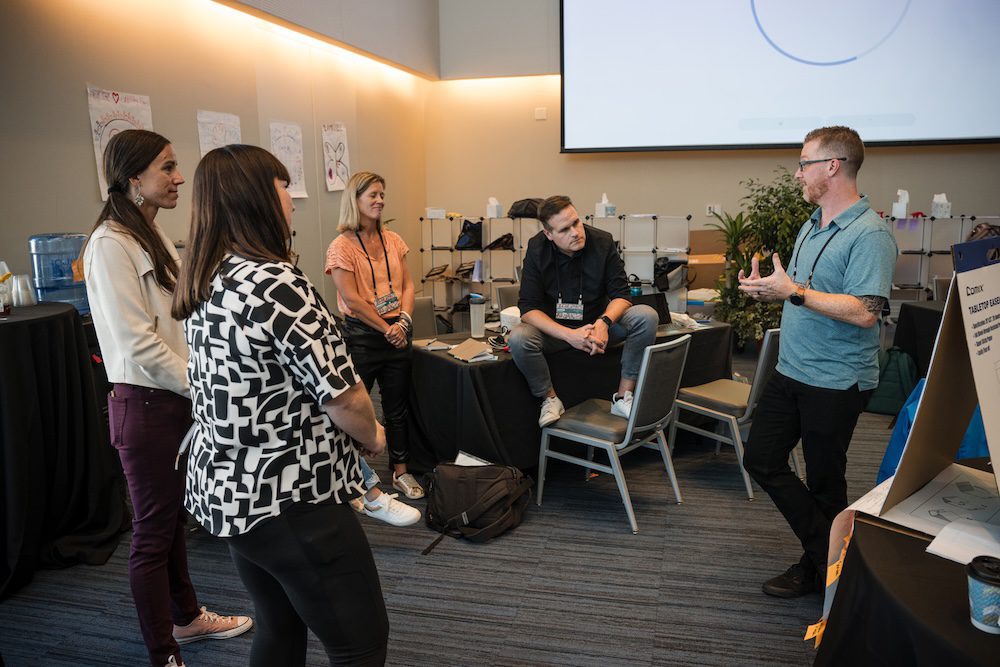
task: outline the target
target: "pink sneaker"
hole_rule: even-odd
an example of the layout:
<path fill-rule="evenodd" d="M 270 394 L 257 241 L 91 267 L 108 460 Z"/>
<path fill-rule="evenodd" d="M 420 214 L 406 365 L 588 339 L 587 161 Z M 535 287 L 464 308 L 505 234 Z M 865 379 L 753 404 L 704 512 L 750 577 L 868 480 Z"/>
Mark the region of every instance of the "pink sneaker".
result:
<path fill-rule="evenodd" d="M 216 613 L 207 611 L 203 605 L 200 615 L 189 624 L 185 626 L 174 626 L 173 637 L 178 644 L 185 644 L 204 639 L 225 639 L 238 636 L 250 630 L 253 625 L 252 618 L 245 616 L 221 616 Z"/>

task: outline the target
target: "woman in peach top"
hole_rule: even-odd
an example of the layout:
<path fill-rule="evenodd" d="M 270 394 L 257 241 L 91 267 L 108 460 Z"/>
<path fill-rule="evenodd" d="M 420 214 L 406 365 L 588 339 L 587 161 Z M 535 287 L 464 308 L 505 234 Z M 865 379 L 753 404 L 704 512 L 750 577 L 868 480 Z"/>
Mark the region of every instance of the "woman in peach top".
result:
<path fill-rule="evenodd" d="M 411 499 L 423 498 L 424 491 L 407 469 L 409 454 L 407 424 L 411 355 L 412 320 L 410 316 L 414 303 L 414 287 L 404 258 L 409 249 L 400 236 L 382 226 L 381 219 L 385 198 L 385 180 L 372 172 L 358 172 L 351 177 L 344 191 L 337 237 L 328 248 L 325 270 L 333 279 L 338 291 L 338 306 L 346 321 L 343 332 L 355 366 L 369 391 L 377 380 L 380 388 L 394 487 Z M 390 508 L 391 500 L 375 497 L 383 502 L 370 509 L 371 495 L 366 495 L 364 513 L 395 523 L 379 514 L 414 510 L 403 505 Z M 378 493 L 372 483 L 368 487 Z"/>

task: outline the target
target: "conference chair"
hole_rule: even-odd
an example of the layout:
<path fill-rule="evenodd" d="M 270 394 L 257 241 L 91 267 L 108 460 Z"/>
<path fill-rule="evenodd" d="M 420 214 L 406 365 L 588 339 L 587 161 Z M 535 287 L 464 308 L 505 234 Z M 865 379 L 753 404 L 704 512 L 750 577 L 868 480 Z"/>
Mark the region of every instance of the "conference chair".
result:
<path fill-rule="evenodd" d="M 678 415 L 684 410 L 716 420 L 720 426 L 718 430 L 712 431 L 675 419 L 671 429 L 671 443 L 676 427 L 717 440 L 716 454 L 719 450 L 719 443 L 731 444 L 735 450 L 738 464 L 745 485 L 749 500 L 753 500 L 754 494 L 750 478 L 743 466 L 744 448 L 744 434 L 748 433 L 756 406 L 768 381 L 774 372 L 778 357 L 780 329 L 775 328 L 765 332 L 752 384 L 741 383 L 730 379 L 722 379 L 696 386 L 684 388 L 679 391 L 676 403 Z M 793 451 L 790 457 L 795 472 L 801 478 L 798 460 Z"/>
<path fill-rule="evenodd" d="M 542 430 L 538 472 L 537 505 L 542 505 L 547 459 L 553 458 L 614 475 L 633 533 L 639 532 L 620 457 L 643 445 L 659 450 L 678 504 L 683 501 L 678 485 L 665 432 L 673 419 L 675 402 L 692 336 L 686 335 L 645 349 L 628 420 L 610 413 L 610 400 L 590 399 L 567 410 L 558 421 Z M 587 446 L 587 454 L 585 458 L 550 449 L 551 437 Z M 607 452 L 609 466 L 593 461 L 594 447 Z"/>
<path fill-rule="evenodd" d="M 516 283 L 511 285 L 506 285 L 497 287 L 496 291 L 497 301 L 500 310 L 518 305 L 520 285 Z"/>
<path fill-rule="evenodd" d="M 414 312 L 412 313 L 413 325 L 413 337 L 418 339 L 422 338 L 435 337 L 437 334 L 433 302 L 433 298 L 429 296 L 415 297 L 414 304 Z"/>

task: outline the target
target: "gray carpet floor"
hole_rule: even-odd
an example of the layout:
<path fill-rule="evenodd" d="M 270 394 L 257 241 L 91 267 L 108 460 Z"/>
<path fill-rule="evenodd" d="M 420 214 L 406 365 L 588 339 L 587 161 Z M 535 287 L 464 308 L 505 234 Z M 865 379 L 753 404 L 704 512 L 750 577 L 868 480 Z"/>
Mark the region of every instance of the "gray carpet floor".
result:
<path fill-rule="evenodd" d="M 678 443 L 674 462 L 685 503 L 676 504 L 657 452 L 642 449 L 623 459 L 640 531 L 632 535 L 613 479 L 605 474 L 584 482 L 581 468 L 552 461 L 541 508 L 532 503 L 521 527 L 487 544 L 471 544 L 446 538 L 429 556 L 419 554 L 436 536 L 422 524 L 397 529 L 368 518 L 361 518 L 378 565 L 391 624 L 388 665 L 808 665 L 815 656 L 810 643 L 802 640 L 806 627 L 820 617 L 822 601 L 819 594 L 789 601 L 763 595 L 759 585 L 798 559 L 797 542 L 770 500 L 758 488 L 756 500 L 748 503 L 732 449 L 715 454 L 714 445 L 695 437 Z M 0 605 L 0 655 L 9 667 L 36 665 L 140 665 L 147 664 L 127 583 L 127 534 L 107 565 L 38 572 L 31 584 Z M 231 564 L 223 542 L 193 529 L 188 540 L 190 568 L 202 604 L 221 612 L 251 612 L 251 604 Z M 889 433 L 889 417 L 864 414 L 849 451 L 849 493 L 852 501 L 871 488 Z M 246 665 L 253 633 L 227 641 L 204 641 L 183 648 L 188 667 Z M 321 645 L 311 637 L 307 664 L 327 665 Z M 738 357 L 735 369 L 749 376 L 753 359 Z M 382 456 L 373 462 L 383 471 L 388 463 Z"/>

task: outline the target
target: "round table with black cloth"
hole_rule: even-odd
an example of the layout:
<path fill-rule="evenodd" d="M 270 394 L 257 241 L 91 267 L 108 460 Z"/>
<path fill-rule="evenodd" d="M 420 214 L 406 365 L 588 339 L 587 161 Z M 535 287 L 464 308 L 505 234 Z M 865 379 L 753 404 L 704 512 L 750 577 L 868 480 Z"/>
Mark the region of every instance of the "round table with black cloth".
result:
<path fill-rule="evenodd" d="M 10 316 L 0 317 L 0 469 L 2 480 L 0 495 L 0 599 L 7 597 L 29 581 L 37 567 L 63 567 L 79 563 L 102 564 L 112 555 L 128 522 L 120 467 L 99 413 L 90 354 L 80 316 L 71 304 L 44 303 L 34 306 L 15 308 Z"/>
<path fill-rule="evenodd" d="M 459 449 L 494 463 L 529 469 L 537 466 L 541 431 L 537 423 L 541 400 L 530 394 L 527 383 L 508 352 L 499 352 L 497 361 L 467 363 L 453 358 L 446 352 L 414 348 L 409 416 L 411 469 L 416 472 L 430 471 L 438 462 L 454 460 Z M 622 346 L 618 344 L 603 355 L 588 356 L 577 350 L 567 350 L 546 356 L 555 389 L 567 409 L 594 396 L 609 399 L 618 388 Z M 692 386 L 732 376 L 732 330 L 729 324 L 714 323 L 710 326 L 690 331 L 675 329 L 657 334 L 657 343 L 691 332 L 692 337 L 681 386 Z M 454 344 L 464 341 L 468 333 L 439 336 L 437 340 Z"/>
<path fill-rule="evenodd" d="M 970 622 L 967 581 L 963 565 L 925 552 L 931 538 L 901 533 L 898 528 L 881 524 L 880 520 L 859 515 L 846 557 L 826 629 L 814 663 L 818 666 L 850 665 L 855 666 L 930 665 L 991 665 L 1000 665 L 1000 637 L 976 629 Z"/>

